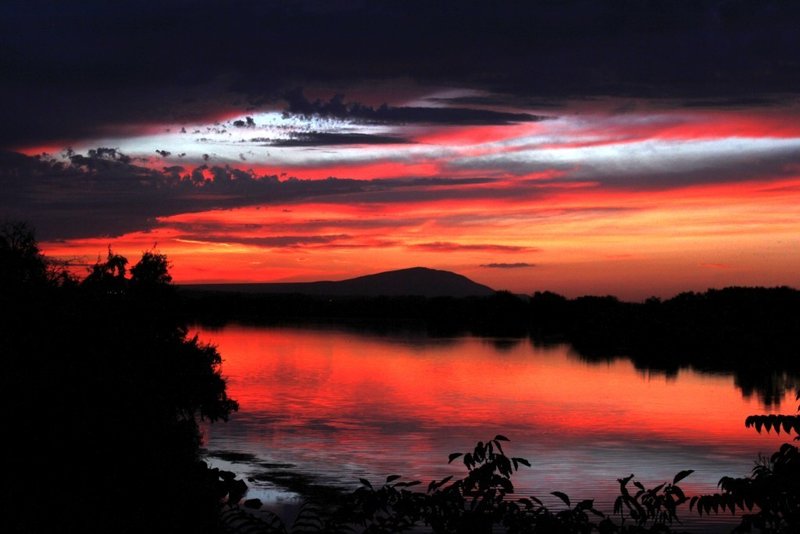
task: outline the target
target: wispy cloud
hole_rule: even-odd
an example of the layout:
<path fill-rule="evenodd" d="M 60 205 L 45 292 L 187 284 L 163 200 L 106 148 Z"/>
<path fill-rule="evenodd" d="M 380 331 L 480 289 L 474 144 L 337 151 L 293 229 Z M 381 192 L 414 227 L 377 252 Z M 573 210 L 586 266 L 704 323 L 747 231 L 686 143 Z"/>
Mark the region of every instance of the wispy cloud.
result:
<path fill-rule="evenodd" d="M 251 236 L 238 234 L 229 230 L 227 235 L 217 235 L 199 234 L 195 237 L 190 235 L 175 238 L 175 239 L 196 242 L 200 242 L 222 244 L 230 244 L 249 245 L 267 248 L 299 248 L 309 246 L 327 245 L 337 241 L 349 239 L 352 236 L 344 235 L 290 235 L 268 236 Z"/>
<path fill-rule="evenodd" d="M 501 245 L 493 244 L 479 244 L 469 243 L 465 244 L 452 242 L 428 242 L 409 245 L 410 248 L 428 251 L 439 252 L 473 251 L 488 252 L 530 252 L 538 250 L 532 247 L 522 246 Z"/>
<path fill-rule="evenodd" d="M 513 263 L 493 263 L 483 264 L 479 266 L 485 268 L 500 269 L 509 269 L 532 268 L 537 266 L 531 263 L 519 262 Z"/>

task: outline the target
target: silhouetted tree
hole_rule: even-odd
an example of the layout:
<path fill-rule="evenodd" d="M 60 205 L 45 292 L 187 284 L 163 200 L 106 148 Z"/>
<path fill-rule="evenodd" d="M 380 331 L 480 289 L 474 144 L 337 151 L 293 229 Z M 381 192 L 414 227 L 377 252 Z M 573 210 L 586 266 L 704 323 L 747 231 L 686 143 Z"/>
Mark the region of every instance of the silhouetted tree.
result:
<path fill-rule="evenodd" d="M 0 233 L 0 305 L 0 343 L 3 369 L 2 387 L 8 467 L 3 476 L 3 504 L 14 508 L 2 520 L 3 532 L 68 533 L 215 532 L 220 505 L 225 498 L 240 499 L 243 484 L 230 475 L 208 467 L 199 457 L 199 420 L 225 420 L 238 404 L 227 396 L 225 382 L 219 372 L 220 356 L 216 349 L 187 336 L 187 328 L 177 309 L 165 255 L 148 251 L 128 273 L 127 259 L 110 251 L 106 260 L 97 262 L 81 285 L 56 284 L 48 273 L 48 260 L 41 255 L 31 231 L 23 225 L 12 225 Z"/>
<path fill-rule="evenodd" d="M 113 253 L 109 246 L 107 257 L 105 261 L 98 260 L 92 268 L 86 278 L 82 281 L 82 285 L 95 291 L 114 293 L 124 291 L 128 283 L 128 279 L 126 277 L 128 260 L 123 256 Z"/>
<path fill-rule="evenodd" d="M 166 286 L 172 282 L 172 278 L 169 272 L 169 263 L 165 255 L 154 251 L 145 251 L 138 263 L 131 268 L 131 282 L 136 285 L 147 287 L 153 287 Z"/>
<path fill-rule="evenodd" d="M 25 223 L 6 223 L 0 226 L 0 290 L 5 294 L 18 291 L 24 288 L 36 287 L 45 285 L 47 281 L 47 264 L 38 247 L 32 230 Z"/>

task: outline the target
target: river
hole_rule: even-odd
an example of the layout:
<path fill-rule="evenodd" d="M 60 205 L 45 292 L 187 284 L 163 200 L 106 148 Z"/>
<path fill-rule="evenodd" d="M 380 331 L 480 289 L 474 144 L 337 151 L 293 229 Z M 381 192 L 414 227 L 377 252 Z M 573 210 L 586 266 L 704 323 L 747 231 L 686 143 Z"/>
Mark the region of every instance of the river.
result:
<path fill-rule="evenodd" d="M 786 435 L 760 434 L 744 427 L 744 417 L 757 413 L 794 413 L 794 392 L 788 391 L 780 404 L 764 407 L 756 396 L 745 397 L 729 375 L 711 375 L 684 368 L 672 376 L 637 369 L 625 358 L 599 363 L 586 362 L 567 345 L 537 346 L 527 339 L 433 338 L 412 331 L 381 335 L 336 328 L 261 327 L 230 325 L 220 329 L 196 327 L 200 340 L 216 345 L 223 358 L 222 370 L 231 396 L 239 401 L 240 409 L 229 422 L 205 426 L 205 446 L 215 463 L 249 478 L 266 469 L 304 475 L 317 483 L 355 488 L 360 477 L 380 483 L 391 473 L 425 482 L 465 471 L 462 464 L 447 465 L 448 453 L 469 450 L 478 442 L 502 434 L 510 439 L 505 452 L 531 461 L 531 468 L 523 468 L 512 478 L 517 494 L 534 495 L 557 508 L 561 503 L 549 492 L 562 490 L 574 500 L 593 498 L 600 509 L 609 512 L 620 487 L 615 479 L 632 474 L 648 487 L 670 480 L 680 469 L 696 470 L 680 484 L 687 494 L 713 493 L 720 477 L 748 475 L 759 453 L 769 454 L 788 439 Z M 252 482 L 249 495 L 278 506 L 296 501 L 297 495 L 273 482 Z M 681 516 L 695 516 L 686 509 Z"/>

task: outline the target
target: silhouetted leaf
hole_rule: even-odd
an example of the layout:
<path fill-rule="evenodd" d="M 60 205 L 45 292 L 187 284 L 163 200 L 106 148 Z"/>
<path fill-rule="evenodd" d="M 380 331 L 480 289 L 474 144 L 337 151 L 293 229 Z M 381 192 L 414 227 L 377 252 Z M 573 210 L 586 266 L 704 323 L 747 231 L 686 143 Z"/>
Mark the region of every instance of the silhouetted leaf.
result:
<path fill-rule="evenodd" d="M 732 495 L 726 495 L 726 501 L 730 510 L 732 515 L 735 515 L 736 511 L 736 504 Z"/>
<path fill-rule="evenodd" d="M 494 441 L 506 441 L 506 442 L 510 441 L 507 437 L 498 434 L 498 435 L 495 436 Z"/>
<path fill-rule="evenodd" d="M 506 476 L 511 476 L 512 470 L 511 463 L 507 457 L 503 456 L 500 456 L 495 459 L 498 469 Z"/>
<path fill-rule="evenodd" d="M 517 461 L 517 462 L 528 467 L 531 467 L 531 465 L 529 461 L 523 458 L 520 458 L 518 457 L 513 459 Z"/>
<path fill-rule="evenodd" d="M 456 453 L 451 453 L 448 458 L 448 463 L 452 463 L 452 461 L 462 456 L 464 454 L 459 452 L 458 452 Z"/>
<path fill-rule="evenodd" d="M 370 488 L 368 489 L 373 489 L 372 485 L 371 484 L 367 479 L 363 478 L 359 478 L 360 483 L 364 486 Z"/>
<path fill-rule="evenodd" d="M 391 475 L 387 477 L 386 482 L 387 483 L 393 482 L 393 481 L 401 478 L 401 476 L 399 475 Z"/>
<path fill-rule="evenodd" d="M 777 426 L 777 416 L 773 414 L 771 414 L 766 417 L 764 421 L 764 426 L 766 429 L 768 433 L 769 433 L 772 428 Z"/>
<path fill-rule="evenodd" d="M 485 458 L 485 450 L 483 442 L 479 441 L 476 446 L 474 450 L 473 456 L 477 462 L 482 462 Z"/>
<path fill-rule="evenodd" d="M 782 424 L 783 428 L 786 433 L 790 433 L 793 428 L 794 422 L 793 420 L 797 418 L 796 417 L 792 417 L 787 416 L 783 417 Z"/>
<path fill-rule="evenodd" d="M 452 475 L 446 477 L 440 481 L 431 481 L 431 482 L 428 487 L 428 491 L 429 493 L 433 491 L 438 489 L 443 486 L 453 478 Z"/>
<path fill-rule="evenodd" d="M 720 494 L 715 494 L 711 501 L 711 506 L 715 513 L 719 514 L 720 500 Z"/>
<path fill-rule="evenodd" d="M 502 447 L 500 442 L 498 441 L 493 441 L 493 443 L 497 448 L 499 452 L 499 454 L 504 455 L 506 455 L 505 454 Z"/>
<path fill-rule="evenodd" d="M 617 497 L 614 503 L 613 512 L 614 514 L 618 514 L 622 512 L 622 509 L 623 499 L 620 495 L 619 497 Z"/>
<path fill-rule="evenodd" d="M 676 484 L 690 475 L 695 471 L 693 470 L 683 470 L 678 473 L 674 476 L 672 484 Z"/>
<path fill-rule="evenodd" d="M 571 506 L 569 498 L 565 493 L 557 491 L 554 491 L 550 493 L 560 499 L 569 507 Z"/>

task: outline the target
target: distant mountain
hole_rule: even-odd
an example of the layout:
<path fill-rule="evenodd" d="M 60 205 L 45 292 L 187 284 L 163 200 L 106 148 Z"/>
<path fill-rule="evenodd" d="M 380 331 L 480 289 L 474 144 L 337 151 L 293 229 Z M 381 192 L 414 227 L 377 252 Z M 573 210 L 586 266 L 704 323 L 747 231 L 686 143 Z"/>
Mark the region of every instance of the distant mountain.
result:
<path fill-rule="evenodd" d="M 479 284 L 464 276 L 452 272 L 421 267 L 383 272 L 340 281 L 327 281 L 300 283 L 201 284 L 181 285 L 185 289 L 206 291 L 272 294 L 298 294 L 322 296 L 417 296 L 431 297 L 444 296 L 459 297 L 492 295 L 496 292 L 488 286 Z"/>

